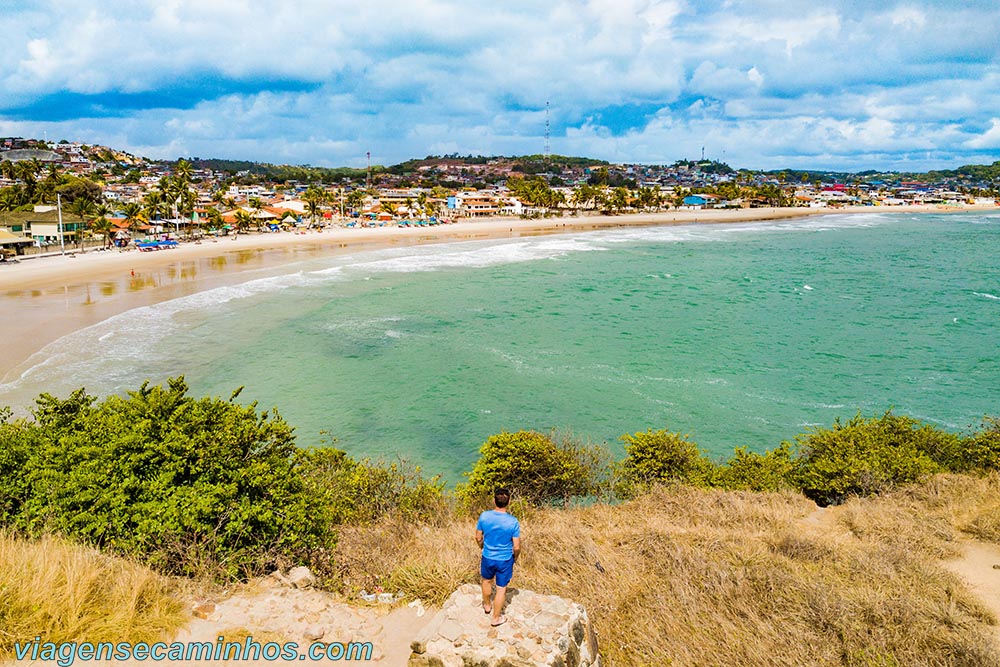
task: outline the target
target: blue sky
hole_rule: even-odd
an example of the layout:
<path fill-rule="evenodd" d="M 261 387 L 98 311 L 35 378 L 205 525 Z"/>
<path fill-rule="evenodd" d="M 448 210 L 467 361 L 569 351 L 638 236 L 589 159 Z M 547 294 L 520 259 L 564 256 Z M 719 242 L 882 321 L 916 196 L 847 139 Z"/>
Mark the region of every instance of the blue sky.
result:
<path fill-rule="evenodd" d="M 663 163 L 704 155 L 750 168 L 911 169 L 941 168 L 1000 160 L 1000 14 L 995 0 L 876 2 L 857 0 L 598 0 L 586 1 L 375 0 L 365 3 L 336 0 L 37 0 L 0 3 L 4 54 L 0 62 L 0 136 L 35 136 L 106 144 L 153 158 L 219 157 L 299 164 L 363 166 L 367 150 L 375 163 L 389 164 L 430 154 L 521 154 L 542 152 L 548 101 L 552 152 L 630 162 Z"/>

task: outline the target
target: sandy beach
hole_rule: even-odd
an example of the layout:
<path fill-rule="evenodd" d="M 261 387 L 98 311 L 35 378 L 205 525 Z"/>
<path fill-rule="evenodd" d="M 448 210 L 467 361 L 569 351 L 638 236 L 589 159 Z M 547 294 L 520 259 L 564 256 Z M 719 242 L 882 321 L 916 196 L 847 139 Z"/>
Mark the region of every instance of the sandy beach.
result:
<path fill-rule="evenodd" d="M 940 207 L 920 207 L 831 209 L 771 208 L 736 210 L 699 210 L 613 216 L 580 216 L 532 220 L 494 218 L 429 227 L 335 228 L 301 233 L 245 234 L 182 244 L 175 249 L 150 252 L 108 250 L 27 259 L 0 267 L 0 291 L 5 315 L 0 328 L 6 342 L 0 357 L 0 376 L 7 382 L 18 375 L 33 354 L 62 336 L 131 309 L 246 280 L 249 273 L 321 256 L 408 245 L 508 238 L 641 226 L 751 222 L 845 213 L 891 213 L 944 212 Z M 968 208 L 948 211 L 977 210 Z"/>

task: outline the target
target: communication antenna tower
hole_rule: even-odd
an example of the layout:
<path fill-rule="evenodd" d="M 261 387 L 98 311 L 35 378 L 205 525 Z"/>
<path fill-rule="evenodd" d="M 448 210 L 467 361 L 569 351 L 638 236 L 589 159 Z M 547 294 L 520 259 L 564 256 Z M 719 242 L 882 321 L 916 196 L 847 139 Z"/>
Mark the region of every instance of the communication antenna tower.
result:
<path fill-rule="evenodd" d="M 548 100 L 546 103 L 545 130 L 544 137 L 544 155 L 546 158 L 550 157 L 551 150 L 550 149 L 550 131 L 549 108 L 550 106 Z"/>
<path fill-rule="evenodd" d="M 366 186 L 366 189 L 371 190 L 371 156 L 370 151 L 366 152 L 367 158 Z"/>

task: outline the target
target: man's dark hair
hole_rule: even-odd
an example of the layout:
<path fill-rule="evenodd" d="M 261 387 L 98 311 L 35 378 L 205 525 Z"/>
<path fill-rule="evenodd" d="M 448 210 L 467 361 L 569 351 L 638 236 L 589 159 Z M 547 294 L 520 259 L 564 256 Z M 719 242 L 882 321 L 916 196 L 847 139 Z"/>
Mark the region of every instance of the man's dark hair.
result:
<path fill-rule="evenodd" d="M 508 506 L 510 499 L 510 491 L 506 488 L 500 488 L 495 491 L 494 498 L 495 505 L 499 508 L 504 508 Z"/>

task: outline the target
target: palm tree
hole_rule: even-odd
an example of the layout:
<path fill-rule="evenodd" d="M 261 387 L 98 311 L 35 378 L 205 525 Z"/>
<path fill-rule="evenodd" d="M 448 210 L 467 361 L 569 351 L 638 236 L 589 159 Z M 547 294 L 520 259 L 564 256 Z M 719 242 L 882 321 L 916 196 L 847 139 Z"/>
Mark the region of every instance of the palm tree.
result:
<path fill-rule="evenodd" d="M 22 203 L 30 203 L 34 202 L 37 188 L 37 181 L 36 176 L 40 168 L 40 163 L 35 159 L 18 161 L 15 165 L 15 174 L 23 183 L 22 198 Z"/>
<path fill-rule="evenodd" d="M 768 183 L 761 186 L 758 190 L 758 196 L 763 197 L 769 206 L 783 206 L 786 201 L 784 194 L 780 187 L 772 183 Z"/>
<path fill-rule="evenodd" d="M 309 198 L 311 199 L 305 199 L 306 211 L 310 217 L 310 226 L 315 225 L 316 218 L 321 214 L 321 204 L 319 200 Z"/>
<path fill-rule="evenodd" d="M 96 233 L 102 233 L 105 248 L 110 245 L 110 236 L 111 224 L 108 218 L 112 211 L 110 207 L 105 204 L 95 204 L 89 214 L 87 222 L 87 233 L 91 238 Z"/>
<path fill-rule="evenodd" d="M 616 187 L 612 192 L 610 203 L 615 212 L 620 212 L 629 207 L 630 205 L 630 196 L 628 190 L 623 187 Z"/>
<path fill-rule="evenodd" d="M 303 195 L 302 199 L 306 204 L 306 209 L 310 216 L 312 225 L 316 225 L 316 218 L 320 216 L 322 211 L 322 206 L 328 201 L 327 193 L 315 186 L 310 186 Z"/>
<path fill-rule="evenodd" d="M 136 202 L 129 202 L 122 207 L 122 211 L 125 216 L 124 222 L 129 231 L 137 230 L 143 224 L 148 221 L 143 209 L 142 205 Z"/>
<path fill-rule="evenodd" d="M 366 196 L 366 192 L 360 189 L 356 189 L 347 194 L 346 200 L 347 206 L 352 212 L 356 212 L 364 203 Z"/>
<path fill-rule="evenodd" d="M 187 161 L 181 158 L 177 163 L 173 171 L 175 179 L 181 183 L 185 187 L 192 182 L 193 169 L 191 164 Z"/>
<path fill-rule="evenodd" d="M 221 213 L 216 208 L 210 208 L 207 213 L 207 216 L 210 230 L 215 230 L 219 229 L 225 224 Z"/>
<path fill-rule="evenodd" d="M 594 207 L 602 212 L 607 212 L 609 208 L 610 199 L 608 191 L 606 187 L 594 186 L 597 187 L 597 191 L 594 196 Z"/>
<path fill-rule="evenodd" d="M 14 211 L 20 204 L 20 193 L 16 188 L 10 187 L 0 189 L 0 212 Z"/>
<path fill-rule="evenodd" d="M 180 193 L 177 199 L 177 205 L 178 215 L 189 220 L 192 224 L 188 226 L 188 234 L 191 235 L 195 209 L 197 201 L 194 191 L 189 188 L 185 187 Z"/>
<path fill-rule="evenodd" d="M 594 203 L 600 188 L 596 186 L 584 183 L 575 188 L 572 197 L 573 203 L 585 209 L 590 208 L 589 204 Z"/>
<path fill-rule="evenodd" d="M 259 231 L 263 229 L 263 221 L 261 217 L 261 212 L 263 208 L 263 203 L 259 197 L 250 197 L 248 201 L 248 205 L 253 212 L 252 214 L 257 224 Z"/>
<path fill-rule="evenodd" d="M 110 209 L 104 205 L 98 205 L 95 212 L 97 217 L 90 222 L 90 234 L 98 233 L 102 234 L 104 241 L 104 247 L 107 248 L 111 247 L 112 243 L 111 235 L 112 225 L 107 216 L 111 213 Z"/>
<path fill-rule="evenodd" d="M 236 210 L 235 217 L 237 232 L 242 231 L 247 231 L 254 220 L 247 211 L 243 209 Z"/>
<path fill-rule="evenodd" d="M 169 206 L 164 197 L 164 193 L 159 190 L 155 189 L 148 192 L 144 198 L 145 212 L 148 218 L 152 220 L 160 220 L 169 209 Z"/>
<path fill-rule="evenodd" d="M 682 187 L 677 187 L 674 191 L 672 198 L 672 202 L 675 208 L 680 208 L 683 204 L 685 198 L 690 194 L 690 190 L 686 189 Z"/>
<path fill-rule="evenodd" d="M 87 226 L 87 220 L 91 218 L 95 215 L 96 207 L 92 200 L 85 198 L 77 198 L 67 208 L 69 212 L 79 218 L 80 224 L 77 230 L 77 246 L 82 248 L 84 232 Z"/>

